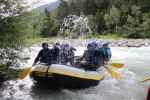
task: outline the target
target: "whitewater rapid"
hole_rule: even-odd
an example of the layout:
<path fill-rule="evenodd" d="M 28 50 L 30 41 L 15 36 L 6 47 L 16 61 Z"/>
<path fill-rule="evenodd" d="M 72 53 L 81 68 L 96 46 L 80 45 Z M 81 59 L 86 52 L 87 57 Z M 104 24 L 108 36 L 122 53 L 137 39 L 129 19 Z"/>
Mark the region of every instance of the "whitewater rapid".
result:
<path fill-rule="evenodd" d="M 118 69 L 116 71 L 122 74 L 124 78 L 122 79 L 124 80 L 119 80 L 113 79 L 106 71 L 105 75 L 105 79 L 103 81 L 102 80 L 98 86 L 89 88 L 88 89 L 78 90 L 69 90 L 65 89 L 63 90 L 53 91 L 49 89 L 43 89 L 36 88 L 34 87 L 35 83 L 30 77 L 27 77 L 23 80 L 14 80 L 8 81 L 4 83 L 3 88 L 0 89 L 0 100 L 111 100 L 145 100 L 146 98 L 146 92 L 149 85 L 150 87 L 150 82 L 140 83 L 138 81 L 143 79 L 146 76 L 150 76 L 150 62 L 149 64 L 150 56 L 150 48 L 148 47 L 142 47 L 140 48 L 112 48 L 112 58 L 113 62 L 117 62 L 126 64 L 124 68 Z M 35 57 L 40 49 L 39 47 L 32 47 L 31 50 L 32 55 L 30 60 L 29 60 L 28 64 L 32 64 L 33 61 Z M 84 47 L 80 47 L 76 53 L 76 55 L 82 55 L 82 52 L 83 54 L 85 48 Z"/>

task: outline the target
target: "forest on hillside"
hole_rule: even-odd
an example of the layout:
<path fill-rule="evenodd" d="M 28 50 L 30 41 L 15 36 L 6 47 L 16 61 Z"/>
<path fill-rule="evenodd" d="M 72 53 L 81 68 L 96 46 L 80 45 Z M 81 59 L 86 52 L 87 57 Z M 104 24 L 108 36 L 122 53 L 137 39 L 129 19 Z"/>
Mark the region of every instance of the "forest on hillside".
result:
<path fill-rule="evenodd" d="M 59 35 L 59 31 L 62 23 L 64 19 L 65 18 L 69 15 L 74 15 L 79 16 L 83 15 L 87 17 L 88 19 L 88 26 L 89 24 L 91 30 L 90 35 L 97 35 L 118 34 L 127 38 L 149 38 L 150 36 L 150 1 L 148 0 L 61 0 L 61 1 L 58 7 L 54 10 L 50 12 L 46 8 L 45 10 L 35 9 L 31 11 L 25 11 L 25 9 L 22 3 L 23 0 L 2 0 L 4 1 L 0 1 L 0 37 L 1 43 L 0 41 L 0 46 L 3 47 L 7 46 L 12 47 L 24 44 L 26 40 L 39 37 L 48 37 L 55 36 Z"/>
<path fill-rule="evenodd" d="M 56 15 L 55 20 L 57 20 L 61 22 L 66 16 L 72 14 L 80 16 L 81 13 L 88 17 L 89 23 L 90 29 L 91 27 L 92 33 L 90 34 L 119 34 L 125 37 L 130 38 L 149 38 L 150 36 L 150 1 L 148 0 L 61 0 L 61 2 L 55 13 Z"/>

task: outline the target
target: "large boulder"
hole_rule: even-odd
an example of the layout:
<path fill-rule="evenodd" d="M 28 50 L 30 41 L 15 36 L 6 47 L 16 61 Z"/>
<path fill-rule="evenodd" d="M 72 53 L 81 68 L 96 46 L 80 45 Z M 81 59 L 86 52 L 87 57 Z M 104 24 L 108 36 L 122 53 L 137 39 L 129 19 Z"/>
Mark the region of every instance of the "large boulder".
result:
<path fill-rule="evenodd" d="M 80 35 L 84 35 L 92 32 L 91 31 L 91 30 L 88 24 L 90 24 L 88 22 L 88 18 L 83 15 L 79 16 L 74 15 L 70 15 L 65 18 L 64 19 L 62 23 L 59 31 L 59 35 L 68 36 L 73 37 L 71 38 L 76 38 L 80 36 Z"/>

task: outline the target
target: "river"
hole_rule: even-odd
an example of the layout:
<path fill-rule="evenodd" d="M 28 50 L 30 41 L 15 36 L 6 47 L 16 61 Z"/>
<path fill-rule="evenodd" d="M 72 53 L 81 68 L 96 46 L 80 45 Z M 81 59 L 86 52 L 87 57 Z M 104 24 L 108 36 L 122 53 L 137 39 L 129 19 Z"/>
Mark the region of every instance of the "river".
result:
<path fill-rule="evenodd" d="M 123 48 L 119 47 L 115 48 L 116 47 L 112 48 L 112 52 L 113 56 L 112 55 L 113 62 L 117 62 L 125 64 L 124 68 L 118 69 L 117 70 L 118 72 L 122 74 L 124 78 L 122 80 L 118 80 L 114 79 L 107 73 L 105 73 L 105 78 L 103 81 L 102 80 L 98 86 L 85 89 L 81 90 L 66 90 L 68 89 L 54 91 L 49 89 L 44 89 L 34 88 L 34 84 L 33 80 L 28 77 L 23 80 L 14 80 L 8 81 L 4 83 L 3 88 L 0 88 L 0 100 L 145 100 L 146 96 L 146 92 L 149 85 L 150 87 L 150 82 L 141 83 L 137 82 L 145 78 L 143 77 L 150 76 L 150 47 L 132 48 Z M 81 55 L 79 54 L 83 53 L 83 48 L 80 47 L 76 53 L 76 54 Z M 32 59 L 29 61 L 30 65 L 33 60 L 35 55 L 37 54 L 38 50 L 32 54 Z M 32 48 L 35 49 L 35 48 L 36 47 Z"/>

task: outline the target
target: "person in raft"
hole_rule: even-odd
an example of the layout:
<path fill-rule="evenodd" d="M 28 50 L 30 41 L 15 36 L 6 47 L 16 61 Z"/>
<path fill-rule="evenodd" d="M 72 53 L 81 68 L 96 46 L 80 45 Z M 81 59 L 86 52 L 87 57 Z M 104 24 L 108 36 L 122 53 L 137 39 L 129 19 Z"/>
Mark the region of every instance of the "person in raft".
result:
<path fill-rule="evenodd" d="M 51 48 L 52 53 L 52 57 L 51 62 L 53 64 L 58 64 L 59 62 L 59 57 L 61 48 L 60 47 L 60 43 L 56 42 L 53 46 L 52 50 Z"/>
<path fill-rule="evenodd" d="M 107 42 L 108 43 L 104 43 L 102 48 L 100 50 L 102 54 L 103 58 L 102 56 L 103 60 L 103 65 L 109 64 L 108 63 L 111 59 L 112 54 L 111 51 L 110 46 L 109 48 L 109 43 Z"/>
<path fill-rule="evenodd" d="M 86 70 L 90 70 L 94 71 L 98 69 L 100 66 L 100 60 L 101 56 L 100 52 L 98 48 L 98 44 L 94 41 L 90 43 L 87 45 L 87 50 L 85 50 L 83 56 L 80 58 L 79 67 L 82 67 Z"/>
<path fill-rule="evenodd" d="M 33 66 L 37 64 L 37 62 L 43 63 L 47 65 L 51 65 L 51 61 L 52 55 L 51 51 L 48 47 L 48 44 L 46 43 L 42 43 L 42 51 L 41 49 L 34 61 Z"/>
<path fill-rule="evenodd" d="M 74 64 L 74 54 L 75 56 L 74 51 L 76 51 L 76 49 L 68 44 L 67 42 L 66 44 L 62 44 L 61 46 L 60 55 L 60 63 L 64 65 L 68 65 L 68 64 L 73 66 Z"/>

